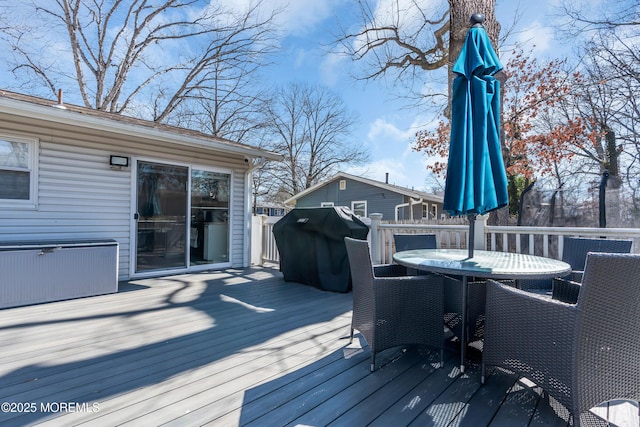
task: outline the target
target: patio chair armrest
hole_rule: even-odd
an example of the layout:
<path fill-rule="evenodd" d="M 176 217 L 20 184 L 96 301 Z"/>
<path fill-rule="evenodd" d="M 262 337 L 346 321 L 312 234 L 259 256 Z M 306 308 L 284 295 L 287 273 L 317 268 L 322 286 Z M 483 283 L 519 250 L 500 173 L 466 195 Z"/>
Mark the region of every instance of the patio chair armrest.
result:
<path fill-rule="evenodd" d="M 576 304 L 578 299 L 579 292 L 581 285 L 579 282 L 562 278 L 556 278 L 553 280 L 552 293 L 552 299 L 563 302 L 571 304 Z"/>
<path fill-rule="evenodd" d="M 437 287 L 442 287 L 443 280 L 442 276 L 434 274 L 426 274 L 428 275 L 412 276 L 391 276 L 387 277 L 383 276 L 374 278 L 374 287 L 376 291 L 380 290 L 386 293 L 404 289 L 405 288 L 433 285 Z"/>
<path fill-rule="evenodd" d="M 487 351 L 483 355 L 487 364 L 504 364 L 510 357 L 516 360 L 522 359 L 526 360 L 530 359 L 529 355 L 538 353 L 539 348 L 554 348 L 554 355 L 549 355 L 544 357 L 563 357 L 572 353 L 574 339 L 567 339 L 566 335 L 572 333 L 577 314 L 576 306 L 551 299 L 542 295 L 530 293 L 489 279 L 487 283 L 485 330 L 485 341 L 484 346 Z M 549 361 L 543 361 L 542 366 Z"/>
<path fill-rule="evenodd" d="M 374 290 L 376 298 L 380 298 L 386 301 L 394 300 L 407 302 L 406 301 L 417 298 L 426 298 L 439 300 L 443 300 L 443 279 L 440 275 L 430 274 L 432 275 L 409 276 L 387 277 L 378 277 L 374 279 Z"/>
<path fill-rule="evenodd" d="M 407 276 L 407 270 L 404 266 L 397 264 L 382 264 L 373 266 L 374 272 L 374 277 L 390 277 Z"/>
<path fill-rule="evenodd" d="M 570 274 L 569 276 L 564 278 L 575 282 L 581 283 L 583 279 L 584 270 L 573 270 Z"/>
<path fill-rule="evenodd" d="M 493 293 L 495 293 L 494 297 L 504 298 L 519 304 L 529 304 L 529 306 L 537 305 L 541 307 L 552 307 L 551 310 L 562 310 L 568 308 L 569 304 L 551 300 L 548 296 L 536 293 L 528 292 L 515 286 L 513 281 L 487 279 L 487 292 L 488 294 L 491 287 Z"/>

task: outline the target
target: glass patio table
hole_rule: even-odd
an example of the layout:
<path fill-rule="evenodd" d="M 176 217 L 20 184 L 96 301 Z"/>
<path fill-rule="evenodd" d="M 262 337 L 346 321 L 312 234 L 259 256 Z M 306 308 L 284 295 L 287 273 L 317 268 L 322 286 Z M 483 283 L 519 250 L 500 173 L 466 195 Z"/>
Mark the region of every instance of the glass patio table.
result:
<path fill-rule="evenodd" d="M 571 272 L 571 266 L 567 263 L 559 260 L 538 256 L 505 252 L 474 250 L 473 257 L 469 258 L 468 249 L 419 249 L 398 252 L 393 255 L 393 260 L 398 264 L 419 270 L 451 275 L 462 276 L 462 307 L 461 358 L 461 371 L 464 372 L 465 355 L 467 342 L 467 319 L 468 277 L 480 278 L 520 280 L 525 279 L 548 279 L 565 276 Z"/>

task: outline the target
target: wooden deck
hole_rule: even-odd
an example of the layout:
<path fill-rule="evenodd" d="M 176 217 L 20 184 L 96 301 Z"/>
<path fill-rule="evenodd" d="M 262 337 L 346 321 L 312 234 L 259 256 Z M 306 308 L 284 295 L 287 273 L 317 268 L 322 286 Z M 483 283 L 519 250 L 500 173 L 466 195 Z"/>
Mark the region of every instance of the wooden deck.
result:
<path fill-rule="evenodd" d="M 453 351 L 448 352 L 444 368 L 436 369 L 434 355 L 420 348 L 387 352 L 388 363 L 374 373 L 369 373 L 369 352 L 360 339 L 348 346 L 351 294 L 324 292 L 308 286 L 284 282 L 278 272 L 267 268 L 226 271 L 124 282 L 116 294 L 17 308 L 0 310 L 0 402 L 4 402 L 0 416 L 1 426 L 45 425 L 138 426 L 172 425 L 249 426 L 404 426 L 567 426 L 566 416 L 534 385 L 505 372 L 493 372 L 485 386 L 480 386 L 478 365 L 473 363 L 463 376 L 457 369 L 458 360 Z M 637 405 L 619 402 L 596 409 L 582 420 L 591 425 L 638 426 Z"/>

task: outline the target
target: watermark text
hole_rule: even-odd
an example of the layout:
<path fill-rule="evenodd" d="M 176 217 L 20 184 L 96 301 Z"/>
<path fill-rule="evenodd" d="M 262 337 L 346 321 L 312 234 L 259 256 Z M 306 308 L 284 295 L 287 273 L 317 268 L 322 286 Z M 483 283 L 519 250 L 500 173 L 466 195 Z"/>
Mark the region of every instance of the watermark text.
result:
<path fill-rule="evenodd" d="M 100 411 L 100 406 L 99 402 L 62 402 L 4 402 L 0 403 L 0 412 L 5 413 L 70 413 L 74 412 L 91 413 L 96 413 Z"/>

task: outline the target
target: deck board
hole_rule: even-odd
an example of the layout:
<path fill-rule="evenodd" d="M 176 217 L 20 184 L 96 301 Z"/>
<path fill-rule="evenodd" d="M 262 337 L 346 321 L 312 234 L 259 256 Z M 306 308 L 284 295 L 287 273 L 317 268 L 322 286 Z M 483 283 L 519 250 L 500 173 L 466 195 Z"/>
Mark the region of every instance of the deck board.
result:
<path fill-rule="evenodd" d="M 456 426 L 465 427 L 474 427 L 480 425 L 490 425 L 493 418 L 506 398 L 508 392 L 513 386 L 517 380 L 516 375 L 509 375 L 498 373 L 493 373 L 488 376 L 485 382 L 468 401 L 465 411 L 460 413 L 454 421 Z"/>
<path fill-rule="evenodd" d="M 426 410 L 421 413 L 411 424 L 413 426 L 436 425 L 448 425 L 461 414 L 464 419 L 468 400 L 477 392 L 480 385 L 480 375 L 478 369 L 469 369 L 463 374 L 458 375 L 445 391 L 433 401 Z"/>
<path fill-rule="evenodd" d="M 368 396 L 364 393 L 360 393 L 362 398 L 358 403 L 342 414 L 329 425 L 367 425 L 373 422 L 399 401 L 408 391 L 416 388 L 426 376 L 431 377 L 438 368 L 440 364 L 439 355 L 433 353 L 426 355 L 418 362 L 402 373 L 398 375 Z M 395 419 L 393 423 L 398 423 L 399 419 Z M 360 387 L 364 386 L 366 388 L 367 384 L 361 384 Z"/>
<path fill-rule="evenodd" d="M 344 413 L 348 411 L 375 393 L 375 391 L 387 385 L 417 364 L 422 366 L 422 357 L 417 351 L 404 355 L 394 363 L 388 365 L 388 369 L 383 370 L 377 375 L 369 375 L 370 366 L 358 365 L 358 376 L 364 371 L 364 375 L 355 382 L 345 382 L 341 377 L 335 383 L 336 387 L 327 387 L 322 391 L 329 397 L 322 405 L 318 405 L 293 420 L 289 425 L 329 425 Z M 264 425 L 273 425 L 269 423 Z"/>
<path fill-rule="evenodd" d="M 351 295 L 320 290 L 304 285 L 284 282 L 279 271 L 267 268 L 252 268 L 138 280 L 120 284 L 119 292 L 114 294 L 0 310 L 0 401 L 48 405 L 49 412 L 19 413 L 0 413 L 0 426 L 50 425 L 55 426 L 83 425 L 268 426 L 300 425 L 371 426 L 435 425 L 475 426 L 528 425 L 567 426 L 567 420 L 542 391 L 531 383 L 497 369 L 490 374 L 485 385 L 480 385 L 477 360 L 473 360 L 463 376 L 459 371 L 455 345 L 446 350 L 444 366 L 439 366 L 439 354 L 424 348 L 392 349 L 379 356 L 383 366 L 374 373 L 369 372 L 370 353 L 360 335 L 349 345 Z M 586 416 L 590 425 L 605 425 L 607 416 L 613 426 L 638 426 L 638 406 L 625 402 L 615 402 L 595 409 Z M 77 403 L 81 411 L 54 411 L 56 403 Z M 99 410 L 87 411 L 95 401 Z"/>
<path fill-rule="evenodd" d="M 287 402 L 298 398 L 308 390 L 313 389 L 333 378 L 339 376 L 346 370 L 368 359 L 367 355 L 362 352 L 349 358 L 347 363 L 343 362 L 343 352 L 337 347 L 334 352 L 314 363 L 295 369 L 284 371 L 283 375 L 259 387 L 253 388 L 250 393 L 242 392 L 243 404 L 219 421 L 224 424 L 226 419 L 242 420 L 241 424 L 247 424 L 253 422 L 264 415 L 272 412 Z M 214 408 L 206 407 L 203 412 L 206 416 L 211 416 L 209 411 Z M 230 422 L 226 425 L 235 425 Z"/>
<path fill-rule="evenodd" d="M 518 425 L 528 425 L 532 417 L 540 398 L 541 390 L 523 378 L 515 382 L 508 392 L 498 411 L 494 417 L 490 425 L 493 427 L 508 427 Z"/>
<path fill-rule="evenodd" d="M 436 370 L 427 377 L 422 377 L 420 383 L 415 387 L 406 391 L 403 396 L 376 419 L 371 425 L 380 427 L 392 425 L 397 422 L 400 425 L 408 425 L 424 411 L 428 409 L 434 400 L 444 392 L 450 384 L 455 381 L 459 373 L 459 359 L 456 357 L 449 357 L 442 368 Z"/>

